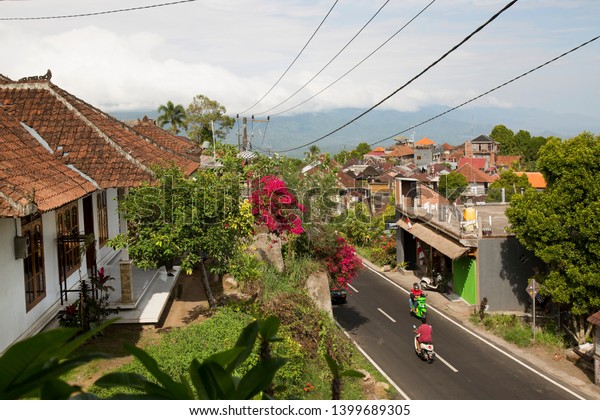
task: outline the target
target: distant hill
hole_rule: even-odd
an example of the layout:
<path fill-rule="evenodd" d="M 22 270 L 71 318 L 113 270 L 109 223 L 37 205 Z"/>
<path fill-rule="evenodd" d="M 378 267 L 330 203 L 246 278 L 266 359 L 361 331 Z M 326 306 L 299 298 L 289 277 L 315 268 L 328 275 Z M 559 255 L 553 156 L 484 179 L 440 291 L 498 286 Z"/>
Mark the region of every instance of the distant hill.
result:
<path fill-rule="evenodd" d="M 418 140 L 426 136 L 438 143 L 446 143 L 458 145 L 481 134 L 489 135 L 494 126 L 501 124 L 516 132 L 526 130 L 533 136 L 570 138 L 584 131 L 600 134 L 600 117 L 578 115 L 556 114 L 533 109 L 521 108 L 477 108 L 456 110 L 412 129 L 409 129 L 449 110 L 442 106 L 429 106 L 414 112 L 404 112 L 389 110 L 375 110 L 327 137 L 314 143 L 323 152 L 334 154 L 343 149 L 352 150 L 361 142 L 366 142 L 373 147 L 391 145 L 393 140 L 382 140 L 404 131 L 401 135 Z M 302 157 L 309 145 L 296 150 L 290 150 L 312 142 L 342 126 L 358 116 L 364 109 L 337 109 L 323 112 L 271 117 L 269 123 L 259 122 L 252 123 L 248 116 L 247 131 L 254 148 L 264 152 L 277 152 L 295 157 Z M 141 118 L 145 115 L 154 120 L 157 116 L 157 111 L 116 112 L 111 114 L 121 120 L 131 120 Z M 242 133 L 242 118 L 230 133 L 227 143 L 238 144 L 238 134 Z M 256 119 L 266 119 L 262 116 Z"/>

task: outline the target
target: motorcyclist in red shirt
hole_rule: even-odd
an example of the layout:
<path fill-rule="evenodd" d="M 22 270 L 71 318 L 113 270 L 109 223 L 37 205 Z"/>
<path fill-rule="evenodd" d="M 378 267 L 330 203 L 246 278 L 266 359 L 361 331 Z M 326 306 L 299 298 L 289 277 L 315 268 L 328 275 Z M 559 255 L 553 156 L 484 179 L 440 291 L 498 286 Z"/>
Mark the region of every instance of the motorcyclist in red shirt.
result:
<path fill-rule="evenodd" d="M 415 282 L 412 289 L 410 290 L 409 305 L 410 312 L 413 312 L 416 304 L 416 299 L 417 297 L 422 295 L 424 293 L 421 289 L 419 284 Z"/>
<path fill-rule="evenodd" d="M 421 326 L 415 330 L 417 342 L 420 343 L 432 343 L 432 327 L 428 324 L 427 323 L 425 318 L 424 317 L 421 321 Z"/>

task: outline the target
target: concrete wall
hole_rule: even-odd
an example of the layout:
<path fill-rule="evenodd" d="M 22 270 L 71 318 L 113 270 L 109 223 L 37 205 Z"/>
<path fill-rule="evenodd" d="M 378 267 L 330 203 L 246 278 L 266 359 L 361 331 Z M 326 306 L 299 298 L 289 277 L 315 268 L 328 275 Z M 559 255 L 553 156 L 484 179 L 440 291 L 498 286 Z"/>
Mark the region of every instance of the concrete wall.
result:
<path fill-rule="evenodd" d="M 531 298 L 526 291 L 528 280 L 534 275 L 534 266 L 543 267 L 543 263 L 530 252 L 524 249 L 515 237 L 499 238 L 480 239 L 478 243 L 478 250 L 479 300 L 487 297 L 490 311 L 523 311 L 531 303 Z"/>
<path fill-rule="evenodd" d="M 56 237 L 56 218 L 55 211 L 42 214 L 42 221 L 46 291 L 46 297 L 29 311 L 26 311 L 23 260 L 14 258 L 14 236 L 21 233 L 21 219 L 0 219 L 0 286 L 2 287 L 0 295 L 0 353 L 4 352 L 13 342 L 37 333 L 56 317 L 60 308 L 60 294 L 58 253 Z M 117 212 L 116 189 L 107 190 L 108 205 L 109 237 L 115 236 L 119 231 L 119 224 Z M 78 287 L 78 282 L 82 276 L 86 277 L 87 270 L 86 259 L 82 258 L 81 269 L 71 274 L 67 280 L 67 288 L 72 289 Z M 115 253 L 112 249 L 106 246 L 97 251 L 97 261 L 108 258 Z M 94 229 L 96 238 L 98 234 L 96 194 L 93 195 Z M 79 216 L 79 226 L 84 228 L 82 199 L 78 201 Z M 78 298 L 78 294 L 74 292 L 68 295 L 69 303 L 73 303 Z M 115 290 L 116 294 L 120 294 L 120 290 Z"/>

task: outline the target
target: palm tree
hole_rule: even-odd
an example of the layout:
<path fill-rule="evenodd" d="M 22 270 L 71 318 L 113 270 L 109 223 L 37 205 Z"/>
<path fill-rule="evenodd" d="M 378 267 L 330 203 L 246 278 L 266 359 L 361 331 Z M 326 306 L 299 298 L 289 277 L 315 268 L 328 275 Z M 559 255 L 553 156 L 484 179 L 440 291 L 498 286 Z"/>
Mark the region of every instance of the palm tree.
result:
<path fill-rule="evenodd" d="M 157 123 L 161 128 L 168 124 L 169 126 L 169 131 L 174 134 L 178 134 L 181 128 L 186 128 L 185 121 L 185 115 L 186 117 L 185 108 L 181 105 L 175 105 L 169 100 L 166 105 L 160 105 L 158 108 L 159 115 L 157 119 Z"/>

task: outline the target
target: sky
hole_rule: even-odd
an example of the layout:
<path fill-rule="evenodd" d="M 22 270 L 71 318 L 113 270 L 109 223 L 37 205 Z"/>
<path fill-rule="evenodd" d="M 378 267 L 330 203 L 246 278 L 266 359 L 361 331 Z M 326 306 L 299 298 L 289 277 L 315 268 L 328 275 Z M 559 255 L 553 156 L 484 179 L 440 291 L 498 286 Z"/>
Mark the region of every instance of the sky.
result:
<path fill-rule="evenodd" d="M 264 117 L 349 107 L 366 110 L 378 104 L 377 108 L 412 112 L 428 105 L 456 106 L 504 83 L 600 35 L 600 0 L 520 0 L 436 65 L 423 72 L 504 7 L 510 0 L 251 0 L 101 0 L 0 0 L 0 74 L 15 80 L 52 71 L 52 82 L 83 100 L 107 112 L 153 110 L 169 101 L 187 107 L 199 93 L 219 102 L 232 115 Z M 560 113 L 574 113 L 598 118 L 600 107 L 600 39 L 534 72 L 467 105 L 471 107 L 531 108 Z"/>

